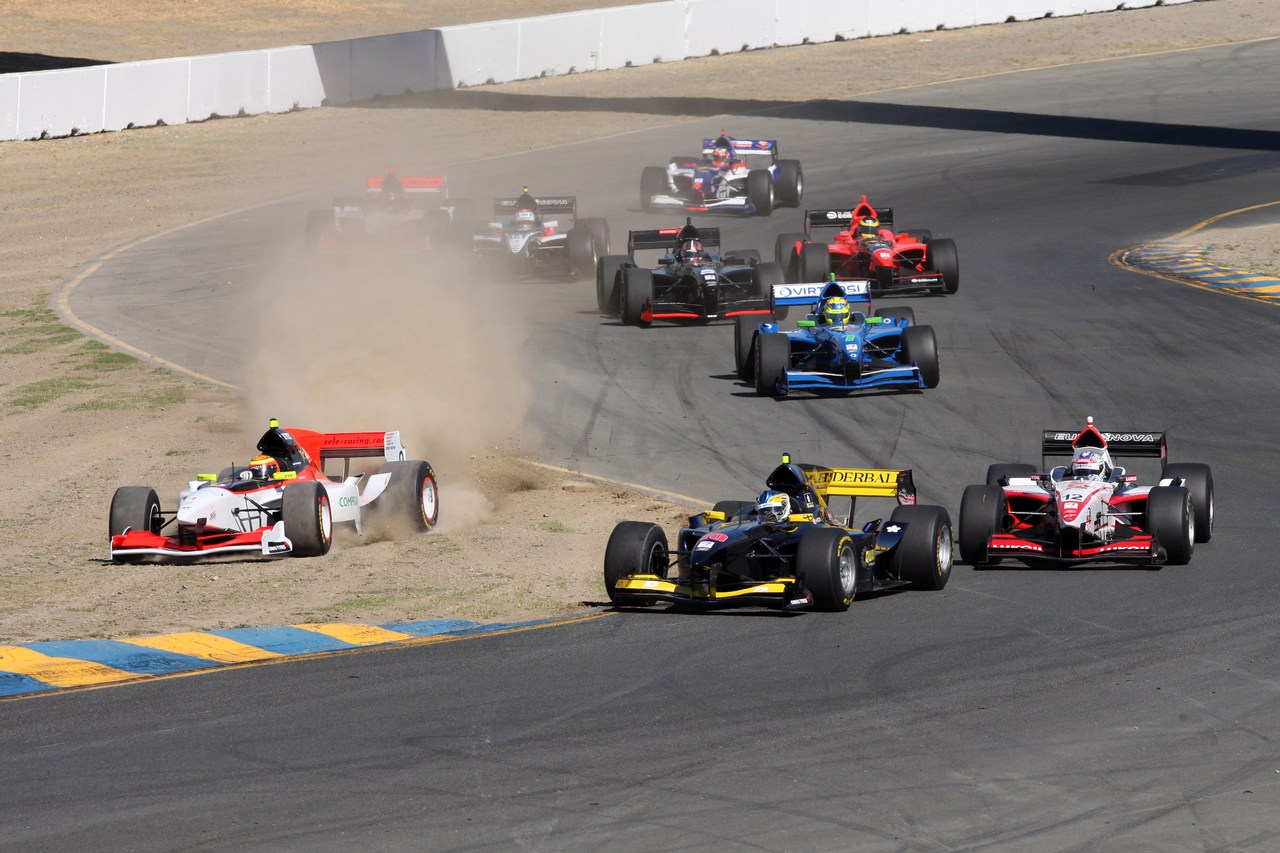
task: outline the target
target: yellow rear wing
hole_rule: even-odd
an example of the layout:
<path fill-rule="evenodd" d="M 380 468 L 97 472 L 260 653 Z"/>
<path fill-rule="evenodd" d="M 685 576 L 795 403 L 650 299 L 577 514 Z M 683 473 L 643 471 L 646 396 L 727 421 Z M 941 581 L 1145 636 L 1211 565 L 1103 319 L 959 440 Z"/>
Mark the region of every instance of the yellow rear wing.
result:
<path fill-rule="evenodd" d="M 831 496 L 896 498 L 900 504 L 910 505 L 915 503 L 916 494 L 911 470 L 856 468 L 813 468 L 805 471 L 805 475 L 814 489 L 825 500 Z"/>

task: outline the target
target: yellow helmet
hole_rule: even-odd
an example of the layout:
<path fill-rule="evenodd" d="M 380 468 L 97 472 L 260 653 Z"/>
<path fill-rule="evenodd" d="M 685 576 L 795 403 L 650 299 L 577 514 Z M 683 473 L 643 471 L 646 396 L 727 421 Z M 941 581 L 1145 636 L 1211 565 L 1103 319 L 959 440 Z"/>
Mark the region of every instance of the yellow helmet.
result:
<path fill-rule="evenodd" d="M 851 317 L 851 308 L 849 302 L 842 296 L 832 296 L 824 301 L 821 311 L 821 318 L 824 323 L 835 325 L 846 325 Z"/>

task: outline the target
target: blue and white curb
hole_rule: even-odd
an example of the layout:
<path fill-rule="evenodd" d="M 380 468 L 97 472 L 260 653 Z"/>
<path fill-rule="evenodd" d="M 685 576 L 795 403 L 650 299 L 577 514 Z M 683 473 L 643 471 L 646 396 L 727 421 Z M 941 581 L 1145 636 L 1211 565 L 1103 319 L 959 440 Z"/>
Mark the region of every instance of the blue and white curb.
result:
<path fill-rule="evenodd" d="M 1206 260 L 1210 247 L 1190 244 L 1174 240 L 1166 240 L 1149 243 L 1123 251 L 1115 257 L 1119 265 L 1188 283 L 1228 292 L 1236 295 L 1280 303 L 1280 277 L 1217 266 Z"/>

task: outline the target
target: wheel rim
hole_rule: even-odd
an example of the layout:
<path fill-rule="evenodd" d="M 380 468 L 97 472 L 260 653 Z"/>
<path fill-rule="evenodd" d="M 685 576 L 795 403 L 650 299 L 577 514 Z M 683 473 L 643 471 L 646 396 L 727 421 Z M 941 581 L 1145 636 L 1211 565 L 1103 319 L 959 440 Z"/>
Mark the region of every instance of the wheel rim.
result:
<path fill-rule="evenodd" d="M 667 562 L 660 542 L 655 542 L 650 548 L 647 561 L 647 573 L 663 577 L 667 567 Z"/>
<path fill-rule="evenodd" d="M 437 498 L 434 480 L 430 477 L 425 477 L 422 484 L 420 500 L 420 508 L 424 522 L 429 526 L 435 523 L 437 507 Z"/>
<path fill-rule="evenodd" d="M 949 527 L 945 526 L 939 528 L 939 534 L 937 546 L 937 557 L 936 570 L 940 576 L 946 574 L 953 562 L 953 538 Z"/>
<path fill-rule="evenodd" d="M 1193 509 L 1190 504 L 1190 500 L 1188 499 L 1186 510 L 1186 538 L 1188 543 L 1194 543 L 1196 527 L 1195 524 L 1195 515 Z"/>
<path fill-rule="evenodd" d="M 319 499 L 317 510 L 321 536 L 324 542 L 330 541 L 332 536 L 332 518 L 330 505 L 327 496 L 323 495 Z"/>
<path fill-rule="evenodd" d="M 856 563 L 854 554 L 852 549 L 846 541 L 840 548 L 838 556 L 838 570 L 841 589 L 844 597 L 849 597 L 853 594 L 856 581 Z"/>

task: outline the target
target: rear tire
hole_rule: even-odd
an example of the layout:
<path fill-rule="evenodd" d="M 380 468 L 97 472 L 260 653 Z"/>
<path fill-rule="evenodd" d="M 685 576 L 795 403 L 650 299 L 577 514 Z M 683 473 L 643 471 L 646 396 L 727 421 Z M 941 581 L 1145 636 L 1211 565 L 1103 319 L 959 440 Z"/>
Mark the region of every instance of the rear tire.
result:
<path fill-rule="evenodd" d="M 775 260 L 785 271 L 792 263 L 797 251 L 797 244 L 806 242 L 810 239 L 807 234 L 798 232 L 780 234 L 775 241 Z"/>
<path fill-rule="evenodd" d="M 616 525 L 608 541 L 604 557 L 603 573 L 606 590 L 611 602 L 617 603 L 619 597 L 615 589 L 618 580 L 627 575 L 636 574 L 654 574 L 665 579 L 669 562 L 669 550 L 666 536 L 661 527 L 652 523 L 632 521 L 623 521 Z"/>
<path fill-rule="evenodd" d="M 829 247 L 825 243 L 809 243 L 802 245 L 798 263 L 799 282 L 805 283 L 824 282 L 828 281 L 831 270 Z"/>
<path fill-rule="evenodd" d="M 433 470 L 429 463 L 421 460 L 387 461 L 380 467 L 380 473 L 390 473 L 391 477 L 384 491 L 371 506 L 373 518 L 407 522 L 409 533 L 424 533 L 432 529 L 438 521 L 439 503 L 438 489 Z"/>
<path fill-rule="evenodd" d="M 575 228 L 585 228 L 591 233 L 597 256 L 608 255 L 610 242 L 610 232 L 607 220 L 602 218 L 585 218 L 575 223 Z"/>
<path fill-rule="evenodd" d="M 958 251 L 953 240 L 945 238 L 940 238 L 929 242 L 927 251 L 928 257 L 927 268 L 931 270 L 942 274 L 944 285 L 944 292 L 949 295 L 957 292 L 959 284 L 959 272 Z"/>
<path fill-rule="evenodd" d="M 772 174 L 766 169 L 751 170 L 747 177 L 747 191 L 748 199 L 755 209 L 755 215 L 767 216 L 772 213 L 774 206 L 774 186 Z"/>
<path fill-rule="evenodd" d="M 281 514 L 286 533 L 293 546 L 292 555 L 298 557 L 309 557 L 322 556 L 328 553 L 332 545 L 333 522 L 328 495 L 321 483 L 314 481 L 301 481 L 287 485 L 283 491 Z"/>
<path fill-rule="evenodd" d="M 797 578 L 812 596 L 814 609 L 831 612 L 846 612 L 856 595 L 858 555 L 851 536 L 844 530 L 823 527 L 813 529 L 802 536 L 796 552 L 795 563 Z"/>
<path fill-rule="evenodd" d="M 624 266 L 630 263 L 630 257 L 625 255 L 606 255 L 598 259 L 596 274 L 596 288 L 598 309 L 602 315 L 616 316 L 619 311 L 618 305 L 620 296 L 619 275 Z"/>
<path fill-rule="evenodd" d="M 642 211 L 648 212 L 654 209 L 652 198 L 657 195 L 664 195 L 669 193 L 666 170 L 661 167 L 645 167 L 642 172 L 640 186 L 640 205 Z"/>
<path fill-rule="evenodd" d="M 756 334 L 755 341 L 755 350 L 756 360 L 754 372 L 755 386 L 758 394 L 762 396 L 784 396 L 785 392 L 779 391 L 779 385 L 789 364 L 790 354 L 790 341 L 786 335 L 778 333 Z"/>
<path fill-rule="evenodd" d="M 1144 527 L 1165 549 L 1168 563 L 1172 565 L 1186 565 L 1190 560 L 1194 549 L 1195 525 L 1191 493 L 1186 487 L 1153 487 L 1148 496 Z"/>
<path fill-rule="evenodd" d="M 918 366 L 921 378 L 926 388 L 936 388 L 939 382 L 940 374 L 936 337 L 931 326 L 908 326 L 903 331 L 901 341 L 904 362 L 909 364 L 913 362 Z"/>
<path fill-rule="evenodd" d="M 1207 542 L 1211 540 L 1214 514 L 1214 493 L 1211 469 L 1208 465 L 1197 463 L 1173 463 L 1165 465 L 1162 478 L 1181 478 L 1191 495 L 1195 527 L 1195 542 L 1200 543 Z"/>
<path fill-rule="evenodd" d="M 162 526 L 161 509 L 157 494 L 153 488 L 136 486 L 117 487 L 111 502 L 109 514 L 109 537 L 123 533 L 127 530 L 142 531 L 158 534 Z"/>
<path fill-rule="evenodd" d="M 754 295 L 761 297 L 771 297 L 773 286 L 785 283 L 785 277 L 782 268 L 776 263 L 767 262 L 756 265 L 752 271 L 752 283 Z"/>
<path fill-rule="evenodd" d="M 755 347 L 755 340 L 757 333 L 758 325 L 753 318 L 741 316 L 734 318 L 735 346 L 735 369 L 739 378 L 745 381 L 751 381 L 754 375 Z"/>
<path fill-rule="evenodd" d="M 569 277 L 576 279 L 597 269 L 598 257 L 594 236 L 588 228 L 580 227 L 574 227 L 569 233 L 567 239 L 567 248 L 569 256 Z"/>
<path fill-rule="evenodd" d="M 653 296 L 653 276 L 650 270 L 633 267 L 628 267 L 622 271 L 622 288 L 620 314 L 624 324 L 638 326 L 648 326 L 651 322 L 644 319 L 643 315 Z"/>
<path fill-rule="evenodd" d="M 907 529 L 894 554 L 894 569 L 898 577 L 910 582 L 913 589 L 938 591 L 945 588 L 951 573 L 953 561 L 953 532 L 949 516 L 944 507 L 925 505 L 895 507 L 890 522 L 906 523 Z"/>
<path fill-rule="evenodd" d="M 1004 519 L 1008 508 L 1002 487 L 991 485 L 970 485 L 965 488 L 962 497 L 959 522 L 959 548 L 962 559 L 970 566 L 994 565 L 999 559 L 992 559 L 988 553 L 988 545 L 993 535 L 1004 530 Z"/>
<path fill-rule="evenodd" d="M 803 173 L 800 162 L 796 160 L 779 160 L 777 164 L 777 180 L 776 184 L 777 206 L 798 207 L 803 197 Z"/>

